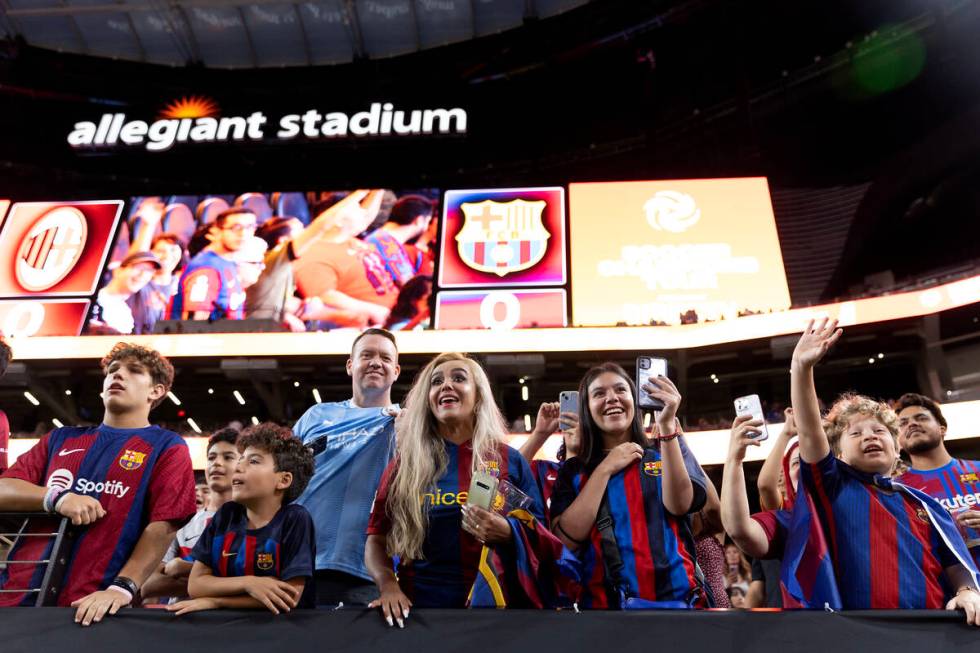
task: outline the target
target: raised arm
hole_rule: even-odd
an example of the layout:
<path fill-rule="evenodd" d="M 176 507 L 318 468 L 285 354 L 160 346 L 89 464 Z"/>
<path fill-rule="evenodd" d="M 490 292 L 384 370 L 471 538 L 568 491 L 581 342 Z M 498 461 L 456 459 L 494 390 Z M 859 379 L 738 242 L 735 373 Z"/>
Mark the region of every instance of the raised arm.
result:
<path fill-rule="evenodd" d="M 799 433 L 800 451 L 801 460 L 810 463 L 818 462 L 826 457 L 830 452 L 830 447 L 823 428 L 812 370 L 841 335 L 843 330 L 837 328 L 837 319 L 830 321 L 825 317 L 818 325 L 811 320 L 794 350 L 791 368 L 791 391 L 794 416 Z"/>
<path fill-rule="evenodd" d="M 742 415 L 735 419 L 731 433 L 730 446 L 723 473 L 721 499 L 721 519 L 725 531 L 742 551 L 751 557 L 762 558 L 768 553 L 769 541 L 763 527 L 751 518 L 745 483 L 743 463 L 748 446 L 760 446 L 759 442 L 749 436 L 756 434 L 762 422 L 758 420 L 752 420 L 750 415 Z"/>
<path fill-rule="evenodd" d="M 759 492 L 761 509 L 766 510 L 777 510 L 782 508 L 783 499 L 779 487 L 779 478 L 782 468 L 782 459 L 788 443 L 796 434 L 796 429 L 792 407 L 787 407 L 784 412 L 785 420 L 783 428 L 780 433 L 775 439 L 772 447 L 760 471 L 757 482 Z M 790 479 L 786 479 L 787 484 Z"/>
<path fill-rule="evenodd" d="M 557 402 L 544 402 L 539 407 L 533 431 L 519 450 L 523 457 L 530 462 L 550 436 L 554 433 L 558 426 L 559 416 L 559 406 Z"/>
<path fill-rule="evenodd" d="M 686 467 L 678 438 L 660 441 L 660 449 L 663 477 L 662 481 L 663 505 L 670 513 L 680 516 L 685 515 L 690 511 L 694 498 L 694 488 Z M 657 426 L 661 437 L 675 435 L 678 431 L 674 420 L 681 401 L 681 395 L 672 381 L 667 376 L 651 378 L 641 389 L 664 404 L 664 408 L 657 415 Z"/>
<path fill-rule="evenodd" d="M 153 238 L 157 228 L 161 224 L 165 210 L 164 204 L 156 197 L 144 198 L 138 210 L 139 222 L 139 228 L 133 235 L 127 256 L 134 253 L 150 251 Z"/>

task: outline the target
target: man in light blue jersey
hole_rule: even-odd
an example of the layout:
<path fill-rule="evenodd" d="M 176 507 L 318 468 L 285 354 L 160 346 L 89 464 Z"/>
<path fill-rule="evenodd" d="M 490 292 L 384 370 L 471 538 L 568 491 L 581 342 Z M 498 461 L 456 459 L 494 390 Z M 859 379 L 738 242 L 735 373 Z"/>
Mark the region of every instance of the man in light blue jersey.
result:
<path fill-rule="evenodd" d="M 309 511 L 315 523 L 316 541 L 316 605 L 365 605 L 377 597 L 377 590 L 364 565 L 366 530 L 373 500 L 382 472 L 395 453 L 394 419 L 400 408 L 391 402 L 390 389 L 399 376 L 398 353 L 394 336 L 386 330 L 371 327 L 355 338 L 347 365 L 347 373 L 352 379 L 353 398 L 342 402 L 319 403 L 311 407 L 295 425 L 293 431 L 314 452 L 315 470 L 307 488 L 297 501 Z"/>

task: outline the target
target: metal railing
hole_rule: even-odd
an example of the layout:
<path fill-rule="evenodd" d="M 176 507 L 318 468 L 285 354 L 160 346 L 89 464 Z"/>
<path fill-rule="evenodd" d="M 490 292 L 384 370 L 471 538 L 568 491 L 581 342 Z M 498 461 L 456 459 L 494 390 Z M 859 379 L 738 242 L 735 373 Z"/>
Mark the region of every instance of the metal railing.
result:
<path fill-rule="evenodd" d="M 47 548 L 45 559 L 35 560 L 23 560 L 9 559 L 0 561 L 0 570 L 5 569 L 9 571 L 11 565 L 45 565 L 45 570 L 40 585 L 35 588 L 0 588 L 0 594 L 36 594 L 35 607 L 52 606 L 56 605 L 59 592 L 61 588 L 67 566 L 68 557 L 75 534 L 68 519 L 63 517 L 58 518 L 44 512 L 22 513 L 0 513 L 0 542 L 10 545 L 10 553 L 15 555 L 17 545 L 25 538 L 40 538 L 53 539 L 53 545 Z M 53 525 L 51 527 L 33 531 L 31 527 L 39 520 Z"/>

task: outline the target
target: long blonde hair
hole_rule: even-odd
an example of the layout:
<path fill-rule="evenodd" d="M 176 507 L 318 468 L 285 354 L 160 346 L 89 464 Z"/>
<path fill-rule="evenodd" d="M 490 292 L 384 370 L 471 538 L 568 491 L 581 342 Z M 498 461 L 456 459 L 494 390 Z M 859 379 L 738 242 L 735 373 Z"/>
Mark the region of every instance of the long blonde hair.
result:
<path fill-rule="evenodd" d="M 499 448 L 505 434 L 504 420 L 494 400 L 489 380 L 483 368 L 463 353 L 442 353 L 430 362 L 419 372 L 406 400 L 406 405 L 397 423 L 397 468 L 389 490 L 387 510 L 392 525 L 387 537 L 387 552 L 406 560 L 423 558 L 422 547 L 428 527 L 428 510 L 423 504 L 423 495 L 434 490 L 435 484 L 446 470 L 448 463 L 446 450 L 438 431 L 438 425 L 430 409 L 428 396 L 432 378 L 437 367 L 449 361 L 459 361 L 469 372 L 476 391 L 474 410 L 472 471 L 485 470 L 491 461 L 499 462 Z"/>

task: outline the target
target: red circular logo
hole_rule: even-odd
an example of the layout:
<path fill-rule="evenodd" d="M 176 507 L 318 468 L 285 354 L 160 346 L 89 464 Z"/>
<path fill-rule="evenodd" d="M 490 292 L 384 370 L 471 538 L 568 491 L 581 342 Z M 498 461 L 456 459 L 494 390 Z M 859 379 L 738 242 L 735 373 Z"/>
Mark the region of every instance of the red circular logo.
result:
<path fill-rule="evenodd" d="M 48 290 L 61 281 L 71 272 L 83 253 L 87 238 L 87 222 L 83 213 L 78 208 L 63 206 L 53 209 L 39 218 L 25 236 L 18 251 L 16 266 L 16 279 L 25 290 L 36 292 Z"/>

